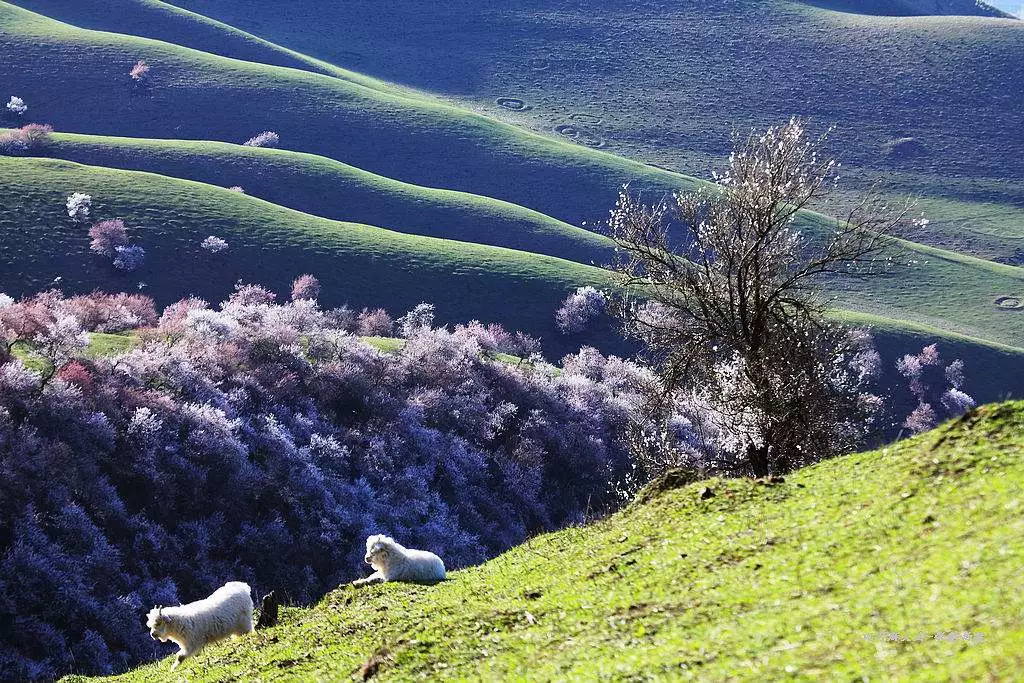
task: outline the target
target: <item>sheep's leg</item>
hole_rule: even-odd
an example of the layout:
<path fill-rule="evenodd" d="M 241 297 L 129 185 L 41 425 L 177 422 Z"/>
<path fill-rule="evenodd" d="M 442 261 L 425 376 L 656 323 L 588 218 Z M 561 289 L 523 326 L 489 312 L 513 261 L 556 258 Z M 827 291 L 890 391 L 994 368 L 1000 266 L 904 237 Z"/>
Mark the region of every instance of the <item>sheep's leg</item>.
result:
<path fill-rule="evenodd" d="M 351 585 L 358 587 L 385 582 L 385 578 L 381 571 L 377 571 L 368 577 L 354 581 Z"/>
<path fill-rule="evenodd" d="M 172 665 L 172 671 L 176 669 L 183 660 L 192 654 L 192 653 L 183 648 L 176 654 L 174 663 Z"/>

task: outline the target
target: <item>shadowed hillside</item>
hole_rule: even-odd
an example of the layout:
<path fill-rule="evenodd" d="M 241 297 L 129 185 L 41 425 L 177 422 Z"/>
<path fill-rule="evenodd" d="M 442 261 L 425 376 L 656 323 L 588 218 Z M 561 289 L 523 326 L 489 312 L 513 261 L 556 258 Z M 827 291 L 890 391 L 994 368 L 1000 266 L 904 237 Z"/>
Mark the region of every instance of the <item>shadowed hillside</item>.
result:
<path fill-rule="evenodd" d="M 241 186 L 247 194 L 282 206 L 333 219 L 369 224 L 404 232 L 506 247 L 601 265 L 612 260 L 611 242 L 596 234 L 507 202 L 460 192 L 422 187 L 393 180 L 323 157 L 277 149 L 256 148 L 216 142 L 103 137 L 72 134 L 54 134 L 55 144 L 46 150 L 45 155 L 91 165 L 144 171 L 226 187 Z"/>
<path fill-rule="evenodd" d="M 802 3 L 754 0 L 673 3 L 532 1 L 498 6 L 461 0 L 437 6 L 401 1 L 378 13 L 376 2 L 285 1 L 261 8 L 236 0 L 178 0 L 181 4 L 297 50 L 377 77 L 448 95 L 456 101 L 542 132 L 701 176 L 728 153 L 730 127 L 766 127 L 799 113 L 822 125 L 838 124 L 833 140 L 852 184 L 863 186 L 883 172 L 896 191 L 966 202 L 964 209 L 928 204 L 931 231 L 917 235 L 930 243 L 1002 260 L 1021 258 L 1024 218 L 1024 137 L 1014 133 L 1024 126 L 1023 22 L 1000 18 L 973 2 L 845 2 L 862 13 L 836 12 Z M 946 14 L 950 11 L 986 16 L 879 16 Z M 997 221 L 1004 237 L 991 237 Z M 962 219 L 965 213 L 979 214 L 979 221 Z M 994 217 L 991 204 L 1000 205 L 1000 216 Z"/>
<path fill-rule="evenodd" d="M 1009 15 L 997 8 L 996 3 L 988 3 L 977 0 L 803 0 L 808 4 L 840 11 L 889 16 L 953 15 L 995 17 L 1004 18 Z"/>
<path fill-rule="evenodd" d="M 1009 680 L 1024 664 L 1019 612 L 1024 606 L 1016 579 L 1023 556 L 1019 542 L 1024 523 L 1019 511 L 1024 472 L 1018 453 L 1024 446 L 1024 404 L 986 406 L 923 436 L 874 452 L 855 454 L 807 468 L 776 484 L 739 480 L 713 480 L 672 488 L 680 482 L 656 484 L 627 510 L 608 519 L 534 539 L 482 565 L 450 574 L 450 580 L 433 587 L 392 584 L 362 589 L 340 588 L 313 608 L 285 608 L 280 626 L 206 650 L 171 674 L 169 658 L 113 679 L 122 681 L 259 679 L 264 680 L 346 680 L 371 662 L 379 680 L 416 680 L 424 678 L 566 680 L 651 677 L 678 680 Z"/>

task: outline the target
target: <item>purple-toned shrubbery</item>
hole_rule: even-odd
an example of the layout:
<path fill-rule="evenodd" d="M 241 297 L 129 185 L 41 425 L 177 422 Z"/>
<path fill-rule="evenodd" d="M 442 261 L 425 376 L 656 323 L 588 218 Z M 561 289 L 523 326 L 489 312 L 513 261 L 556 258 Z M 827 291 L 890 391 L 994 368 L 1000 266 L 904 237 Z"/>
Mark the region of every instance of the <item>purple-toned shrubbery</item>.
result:
<path fill-rule="evenodd" d="M 556 323 L 559 329 L 566 334 L 573 334 L 583 331 L 591 320 L 603 312 L 606 304 L 606 295 L 593 287 L 588 286 L 579 288 L 564 299 L 560 307 L 555 313 Z"/>
<path fill-rule="evenodd" d="M 975 400 L 963 390 L 964 380 L 964 362 L 958 358 L 947 365 L 943 364 L 936 344 L 925 346 L 919 354 L 906 354 L 895 363 L 898 371 L 907 381 L 908 387 L 918 404 L 901 425 L 912 434 L 919 434 L 935 427 L 941 420 L 959 416 L 976 406 Z"/>
<path fill-rule="evenodd" d="M 389 355 L 359 340 L 357 333 L 389 334 L 394 323 L 383 311 L 321 310 L 310 281 L 301 281 L 287 304 L 262 287 L 242 286 L 216 310 L 197 298 L 184 300 L 157 314 L 146 296 L 97 294 L 67 299 L 52 291 L 18 302 L 0 299 L 0 680 L 48 678 L 67 672 L 111 673 L 168 651 L 149 637 L 141 621 L 149 606 L 197 599 L 231 578 L 248 582 L 260 593 L 274 588 L 285 601 L 309 601 L 363 573 L 362 540 L 377 531 L 440 554 L 451 568 L 479 562 L 539 531 L 576 523 L 618 500 L 610 485 L 629 476 L 629 457 L 617 437 L 644 410 L 634 387 L 650 378 L 639 366 L 586 349 L 565 359 L 562 371 L 542 362 L 506 363 L 488 359 L 487 350 L 534 350 L 535 340 L 474 322 L 451 331 L 431 327 L 425 307 L 403 318 L 404 346 Z M 134 329 L 140 345 L 115 357 L 83 357 L 85 331 Z M 32 342 L 53 369 L 33 372 L 12 353 L 18 340 Z"/>
<path fill-rule="evenodd" d="M 48 146 L 52 141 L 53 127 L 47 124 L 38 124 L 32 123 L 18 129 L 8 130 L 0 135 L 0 155 L 10 155 L 14 156 L 28 153 Z"/>

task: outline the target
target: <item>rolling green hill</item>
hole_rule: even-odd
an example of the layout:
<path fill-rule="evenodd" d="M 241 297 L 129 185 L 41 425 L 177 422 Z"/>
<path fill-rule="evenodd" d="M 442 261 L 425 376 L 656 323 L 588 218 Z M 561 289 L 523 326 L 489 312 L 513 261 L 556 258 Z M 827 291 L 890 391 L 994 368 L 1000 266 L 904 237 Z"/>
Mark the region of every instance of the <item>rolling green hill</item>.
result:
<path fill-rule="evenodd" d="M 312 216 L 221 188 L 152 174 L 90 167 L 57 160 L 0 158 L 0 191 L 7 202 L 0 218 L 0 234 L 20 234 L 20 240 L 0 242 L 0 259 L 6 265 L 0 275 L 0 290 L 15 296 L 47 287 L 59 274 L 62 286 L 75 291 L 133 289 L 140 280 L 162 305 L 192 293 L 220 302 L 239 278 L 285 291 L 291 279 L 304 272 L 314 272 L 324 285 L 324 304 L 378 305 L 399 313 L 424 300 L 434 302 L 441 320 L 498 319 L 512 327 L 557 339 L 553 314 L 564 294 L 582 283 L 606 284 L 605 271 L 561 259 L 475 244 L 418 236 Z M 87 227 L 68 220 L 63 201 L 74 190 L 92 194 L 95 217 L 124 217 L 134 240 L 147 250 L 146 264 L 133 274 L 119 273 L 107 260 L 89 253 Z M 199 242 L 211 233 L 229 241 L 230 250 L 213 256 L 200 249 Z"/>
<path fill-rule="evenodd" d="M 451 573 L 448 581 L 433 587 L 392 584 L 360 589 L 340 588 L 312 608 L 285 608 L 279 626 L 209 648 L 171 674 L 169 658 L 112 679 L 121 681 L 348 680 L 377 654 L 377 680 L 465 679 L 566 680 L 620 679 L 743 680 L 1010 680 L 1024 665 L 1019 568 L 1024 561 L 1022 499 L 1024 488 L 1024 402 L 988 406 L 922 436 L 875 452 L 855 454 L 807 468 L 774 485 L 744 480 L 708 480 L 675 488 L 667 481 L 649 489 L 625 511 L 592 524 L 538 537 L 480 566 Z"/>
<path fill-rule="evenodd" d="M 498 319 L 510 327 L 554 336 L 551 314 L 566 291 L 577 284 L 608 282 L 603 271 L 566 261 L 459 242 L 377 231 L 359 233 L 388 236 L 359 242 L 359 247 L 318 245 L 313 234 L 333 235 L 338 231 L 326 228 L 310 233 L 309 226 L 333 226 L 336 222 L 296 212 L 221 188 L 144 173 L 108 170 L 42 159 L 0 159 L 0 187 L 15 200 L 0 225 L 0 231 L 19 235 L 4 246 L 10 269 L 4 286 L 18 292 L 45 285 L 59 274 L 70 287 L 117 286 L 108 264 L 88 254 L 86 230 L 63 217 L 63 198 L 74 191 L 86 192 L 102 203 L 94 213 L 99 217 L 124 216 L 137 230 L 142 247 L 153 250 L 151 264 L 130 279 L 118 274 L 121 288 L 141 278 L 164 303 L 191 291 L 223 293 L 236 278 L 282 286 L 298 273 L 310 270 L 332 281 L 328 288 L 340 293 L 373 292 L 374 304 L 401 311 L 421 300 L 437 301 L 443 320 Z M 885 276 L 832 284 L 840 305 L 893 319 L 913 321 L 978 338 L 1015 346 L 1024 336 L 1024 316 L 995 304 L 1000 295 L 1013 296 L 1024 287 L 1024 269 L 1001 265 L 910 243 L 897 256 L 903 262 Z M 209 272 L 209 261 L 185 255 L 199 254 L 198 241 L 212 233 L 240 246 L 223 257 L 235 267 Z M 462 284 L 468 271 L 491 281 L 495 298 L 485 299 L 478 288 Z M 421 261 L 437 277 L 434 285 L 425 287 L 418 275 Z M 293 235 L 303 235 L 301 249 L 294 250 Z M 50 232 L 54 236 L 41 242 L 34 235 Z M 942 296 L 951 287 L 959 293 L 954 297 Z M 259 158 L 279 156 L 260 151 Z M 416 251 L 416 257 L 406 256 L 405 249 Z M 811 215 L 808 222 L 828 220 Z M 59 250 L 60 254 L 48 259 L 50 250 Z M 537 286 L 548 290 L 539 296 Z"/>
<path fill-rule="evenodd" d="M 161 40 L 210 53 L 242 60 L 307 70 L 348 80 L 361 85 L 399 94 L 427 96 L 422 93 L 345 69 L 274 44 L 223 23 L 160 0 L 17 0 L 16 5 L 83 28 L 107 30 Z"/>
<path fill-rule="evenodd" d="M 283 150 L 246 147 L 227 143 L 54 134 L 55 144 L 44 154 L 89 165 L 145 171 L 222 186 L 242 186 L 247 194 L 290 208 L 328 218 L 368 224 L 404 232 L 511 248 L 601 265 L 612 260 L 611 242 L 595 234 L 507 202 L 460 192 L 416 186 L 373 174 L 328 158 Z"/>
<path fill-rule="evenodd" d="M 506 200 L 573 224 L 604 218 L 621 184 L 632 181 L 659 193 L 694 186 L 698 181 L 584 147 L 539 136 L 449 105 L 392 94 L 333 77 L 297 70 L 229 59 L 149 39 L 79 29 L 0 2 L 0 52 L 8 69 L 7 87 L 27 98 L 31 120 L 49 122 L 58 130 L 135 137 L 221 140 L 239 143 L 264 130 L 278 131 L 284 148 L 324 155 L 391 178 L 429 187 L 442 187 Z M 127 71 L 141 57 L 153 66 L 145 87 L 134 87 Z"/>
<path fill-rule="evenodd" d="M 157 177 L 61 166 L 70 175 L 49 177 L 55 167 L 16 160 L 0 181 L 11 194 L 27 193 L 23 207 L 4 218 L 9 289 L 18 294 L 62 276 L 72 287 L 133 287 L 140 278 L 161 301 L 195 290 L 217 299 L 237 276 L 278 286 L 299 272 L 333 273 L 337 292 L 366 294 L 365 299 L 398 311 L 422 299 L 434 299 L 444 319 L 492 318 L 546 337 L 554 336 L 549 313 L 567 288 L 605 276 L 595 270 L 534 259 L 524 251 L 562 256 L 583 263 L 604 261 L 605 242 L 568 224 L 604 217 L 619 184 L 632 180 L 650 196 L 699 184 L 694 178 L 649 167 L 577 144 L 542 137 L 409 91 L 322 68 L 305 57 L 160 2 L 121 0 L 125 16 L 62 0 L 23 3 L 68 19 L 139 31 L 230 54 L 304 67 L 300 69 L 223 57 L 151 39 L 79 29 L 7 3 L 0 3 L 0 53 L 10 65 L 11 87 L 29 100 L 30 117 L 79 134 L 58 136 L 53 154 L 89 164 L 143 170 L 224 186 L 239 184 L 258 197 L 306 212 L 297 214 L 197 185 L 178 185 Z M 893 319 L 901 319 L 1012 346 L 1024 339 L 1024 317 L 996 303 L 1023 294 L 1024 270 L 905 243 L 907 266 L 869 282 L 834 282 L 839 305 Z M 138 227 L 151 254 L 150 266 L 136 277 L 116 276 L 85 252 L 85 238 L 63 222 L 55 242 L 34 239 L 45 224 L 60 225 L 60 204 L 53 197 L 76 190 L 91 192 Z M 357 248 L 317 245 L 309 225 L 335 236 L 335 224 L 306 214 L 370 224 L 405 232 L 518 248 L 516 256 L 443 241 L 417 241 L 415 258 L 405 252 L 409 240 L 367 239 Z M 176 257 L 185 242 L 218 233 L 240 245 L 224 258 L 233 265 L 210 272 L 210 262 Z M 203 139 L 236 143 L 265 128 L 280 132 L 286 151 L 257 150 Z M 1001 217 L 1014 215 L 1014 203 L 998 203 L 989 228 L 1012 241 L 1017 236 Z M 126 69 L 141 57 L 154 67 L 145 85 L 132 84 Z M 423 287 L 413 272 L 426 260 L 433 284 Z M 489 282 L 486 287 L 464 284 L 467 271 Z M 822 231 L 828 224 L 811 216 L 805 227 Z M 235 207 L 259 211 L 255 222 Z"/>
<path fill-rule="evenodd" d="M 838 124 L 832 141 L 846 168 L 846 187 L 865 187 L 882 173 L 904 192 L 967 203 L 960 216 L 977 200 L 1004 205 L 1005 225 L 1016 234 L 992 240 L 989 218 L 979 225 L 946 213 L 944 205 L 930 206 L 931 230 L 923 235 L 934 245 L 962 249 L 986 258 L 1013 259 L 1024 246 L 1024 135 L 1024 69 L 1024 22 L 1000 18 L 971 0 L 935 1 L 863 0 L 811 4 L 778 0 L 679 1 L 669 4 L 634 1 L 573 3 L 539 0 L 497 5 L 463 0 L 434 4 L 397 0 L 381 13 L 375 0 L 283 0 L 267 7 L 239 0 L 175 0 L 179 4 L 304 53 L 390 81 L 443 94 L 457 102 L 532 129 L 663 166 L 703 175 L 728 154 L 730 127 L 766 127 L 799 113 L 821 126 Z M 948 13 L 988 16 L 897 16 Z M 990 206 L 981 205 L 976 213 L 991 217 Z M 816 5 L 824 4 L 848 10 L 840 13 Z M 989 187 L 981 198 L 978 185 Z"/>

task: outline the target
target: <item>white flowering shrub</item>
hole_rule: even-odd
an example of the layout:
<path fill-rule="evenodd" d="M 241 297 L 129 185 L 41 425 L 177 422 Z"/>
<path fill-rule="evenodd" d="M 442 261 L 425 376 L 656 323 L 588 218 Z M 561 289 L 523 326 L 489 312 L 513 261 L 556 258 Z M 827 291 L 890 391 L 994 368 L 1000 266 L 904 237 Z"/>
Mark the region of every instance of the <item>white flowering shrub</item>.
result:
<path fill-rule="evenodd" d="M 280 141 L 280 137 L 276 132 L 270 131 L 264 131 L 244 142 L 242 146 L 272 148 L 277 147 Z"/>
<path fill-rule="evenodd" d="M 67 214 L 71 219 L 81 222 L 88 220 L 92 205 L 92 196 L 79 192 L 75 192 L 67 198 L 66 203 Z"/>
<path fill-rule="evenodd" d="M 825 240 L 803 234 L 795 222 L 803 209 L 818 209 L 837 186 L 839 163 L 820 153 L 825 138 L 809 138 L 802 122 L 797 120 L 737 139 L 725 173 L 715 175 L 717 188 L 679 194 L 656 205 L 644 204 L 624 187 L 608 224 L 618 252 L 619 295 L 613 307 L 630 335 L 640 340 L 659 371 L 661 395 L 687 395 L 707 424 L 704 452 L 729 470 L 761 476 L 789 471 L 806 463 L 855 449 L 866 435 L 881 401 L 865 388 L 878 361 L 867 334 L 851 334 L 826 317 L 821 293 L 828 278 L 851 274 L 870 276 L 888 266 L 885 235 L 905 220 L 910 206 L 890 207 L 871 195 L 835 224 Z M 583 302 L 572 302 L 564 319 L 574 322 Z"/>
<path fill-rule="evenodd" d="M 201 243 L 201 248 L 210 253 L 215 254 L 226 250 L 229 246 L 228 242 L 218 237 L 212 235 L 205 238 Z"/>
<path fill-rule="evenodd" d="M 22 98 L 12 95 L 6 105 L 7 109 L 14 114 L 19 116 L 25 113 L 29 109 Z"/>
<path fill-rule="evenodd" d="M 603 293 L 591 286 L 585 286 L 578 289 L 564 300 L 555 315 L 558 328 L 565 334 L 572 334 L 582 332 L 590 321 L 599 315 L 605 308 L 606 298 Z"/>

